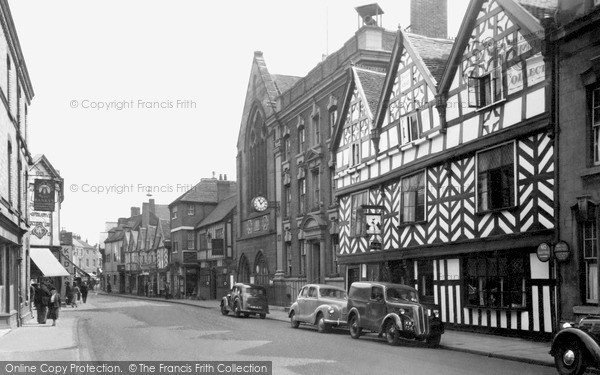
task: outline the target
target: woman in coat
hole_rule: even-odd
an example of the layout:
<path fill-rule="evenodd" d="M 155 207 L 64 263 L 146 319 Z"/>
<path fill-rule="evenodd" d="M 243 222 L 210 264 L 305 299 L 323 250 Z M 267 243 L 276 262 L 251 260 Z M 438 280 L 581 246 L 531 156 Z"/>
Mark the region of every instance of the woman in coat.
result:
<path fill-rule="evenodd" d="M 53 286 L 51 289 L 51 293 L 52 293 L 50 298 L 48 314 L 47 318 L 53 320 L 53 322 L 52 326 L 56 326 L 56 320 L 58 319 L 61 302 L 60 296 L 57 291 Z"/>
<path fill-rule="evenodd" d="M 33 284 L 34 290 L 34 302 L 37 314 L 37 320 L 39 324 L 46 324 L 46 319 L 47 312 L 50 296 L 50 291 L 43 283 L 41 286 L 36 283 Z"/>

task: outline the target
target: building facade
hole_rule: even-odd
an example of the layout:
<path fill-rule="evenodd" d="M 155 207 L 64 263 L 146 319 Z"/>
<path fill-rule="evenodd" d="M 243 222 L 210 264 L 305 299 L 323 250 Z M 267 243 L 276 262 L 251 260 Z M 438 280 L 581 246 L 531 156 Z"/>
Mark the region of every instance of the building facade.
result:
<path fill-rule="evenodd" d="M 353 85 L 348 86 L 333 144 L 336 191 L 339 202 L 339 259 L 346 267 L 346 281 L 381 280 L 415 285 L 423 300 L 439 304 L 442 319 L 449 327 L 515 335 L 549 336 L 556 328 L 556 288 L 553 265 L 538 258 L 537 249 L 540 244 L 553 240 L 555 227 L 555 158 L 552 128 L 549 113 L 549 87 L 542 47 L 545 34 L 541 21 L 545 14 L 552 15 L 555 8 L 529 7 L 526 1 L 474 0 L 469 5 L 458 36 L 449 49 L 446 41 L 399 31 L 388 72 L 372 119 L 359 108 L 369 108 L 368 96 L 360 92 L 358 73 Z"/>
<path fill-rule="evenodd" d="M 227 176 L 222 175 L 217 178 L 204 178 L 196 185 L 169 204 L 171 232 L 171 247 L 169 269 L 167 277 L 170 289 L 169 293 L 178 298 L 195 297 L 199 295 L 201 265 L 198 250 L 206 250 L 206 247 L 198 248 L 196 227 L 213 212 L 221 201 L 235 193 L 237 189 L 237 182 L 227 180 Z"/>
<path fill-rule="evenodd" d="M 600 27 L 600 3 L 589 1 L 573 1 L 562 3 L 549 37 L 551 72 L 554 82 L 553 99 L 556 104 L 552 114 L 556 129 L 558 163 L 557 168 L 559 192 L 559 224 L 556 237 L 548 245 L 554 250 L 552 259 L 558 268 L 560 288 L 559 319 L 570 321 L 589 314 L 600 314 L 599 301 L 600 280 L 598 274 L 599 254 L 600 192 L 600 37 L 597 31 Z"/>
<path fill-rule="evenodd" d="M 29 281 L 27 273 L 29 253 L 28 195 L 26 174 L 33 159 L 28 149 L 27 114 L 34 93 L 7 0 L 1 0 L 0 5 L 0 50 L 3 55 L 3 62 L 0 66 L 0 96 L 3 105 L 0 113 L 0 174 L 0 326 L 13 327 L 20 324 L 21 316 L 30 310 L 26 305 Z"/>

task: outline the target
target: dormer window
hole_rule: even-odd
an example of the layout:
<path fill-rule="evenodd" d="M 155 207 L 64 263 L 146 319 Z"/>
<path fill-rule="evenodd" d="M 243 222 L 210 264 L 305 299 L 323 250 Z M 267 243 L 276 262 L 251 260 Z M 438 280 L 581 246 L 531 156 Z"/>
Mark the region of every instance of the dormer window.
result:
<path fill-rule="evenodd" d="M 469 77 L 469 87 L 468 91 L 469 107 L 482 108 L 492 105 L 506 98 L 506 92 L 504 88 L 502 67 L 497 67 L 492 71 L 477 77 Z"/>
<path fill-rule="evenodd" d="M 419 138 L 420 134 L 420 130 L 418 118 L 417 114 L 412 114 L 402 118 L 400 122 L 400 134 L 401 144 L 406 144 L 414 141 Z"/>

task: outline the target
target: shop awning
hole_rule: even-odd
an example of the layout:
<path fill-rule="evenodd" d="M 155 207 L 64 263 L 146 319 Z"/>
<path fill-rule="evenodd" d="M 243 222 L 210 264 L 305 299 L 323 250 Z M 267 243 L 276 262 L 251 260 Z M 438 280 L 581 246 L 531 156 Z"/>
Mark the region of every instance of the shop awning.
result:
<path fill-rule="evenodd" d="M 48 248 L 30 248 L 30 257 L 31 259 L 43 274 L 45 277 L 68 276 L 70 275 Z"/>

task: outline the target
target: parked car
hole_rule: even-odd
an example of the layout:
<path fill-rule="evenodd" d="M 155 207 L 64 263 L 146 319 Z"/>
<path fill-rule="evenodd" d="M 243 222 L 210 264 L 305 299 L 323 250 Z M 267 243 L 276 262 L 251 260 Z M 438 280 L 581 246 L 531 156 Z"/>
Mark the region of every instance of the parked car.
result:
<path fill-rule="evenodd" d="M 266 289 L 263 287 L 258 285 L 241 283 L 236 283 L 232 288 L 231 292 L 224 297 L 222 299 L 220 307 L 223 315 L 227 315 L 231 310 L 237 318 L 243 314 L 246 317 L 253 315 L 259 315 L 261 319 L 264 319 L 269 312 L 269 308 Z"/>
<path fill-rule="evenodd" d="M 419 303 L 417 290 L 409 286 L 382 282 L 355 282 L 351 285 L 348 295 L 348 322 L 351 338 L 359 339 L 364 330 L 378 333 L 380 337 L 385 335 L 389 344 L 396 345 L 403 340 L 413 340 L 425 342 L 428 346 L 435 347 L 439 345 L 444 329 L 443 323 L 439 317 L 439 311 L 436 306 L 429 306 Z"/>
<path fill-rule="evenodd" d="M 320 333 L 328 332 L 333 327 L 338 327 L 346 324 L 346 319 L 347 295 L 344 289 L 335 286 L 320 284 L 307 284 L 301 290 L 296 301 L 292 305 L 288 314 L 292 328 L 298 328 L 301 323 L 315 325 Z"/>
<path fill-rule="evenodd" d="M 600 368 L 600 315 L 583 317 L 578 323 L 563 323 L 561 329 L 554 338 L 551 347 L 550 353 L 554 358 L 557 369 L 560 374 L 576 375 L 583 374 L 588 367 L 593 367 Z"/>

